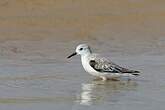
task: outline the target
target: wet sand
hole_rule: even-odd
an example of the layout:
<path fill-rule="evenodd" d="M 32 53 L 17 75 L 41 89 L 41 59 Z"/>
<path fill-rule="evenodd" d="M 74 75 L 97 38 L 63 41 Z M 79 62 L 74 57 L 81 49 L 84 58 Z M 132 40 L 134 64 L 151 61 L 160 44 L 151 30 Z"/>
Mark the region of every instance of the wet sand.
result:
<path fill-rule="evenodd" d="M 164 96 L 165 90 L 165 68 L 164 70 L 165 62 L 165 30 L 165 18 L 164 14 L 165 10 L 164 6 L 165 2 L 161 0 L 124 0 L 115 1 L 105 0 L 101 1 L 97 0 L 82 0 L 78 1 L 70 0 L 11 0 L 13 1 L 4 0 L 0 2 L 0 72 L 0 109 L 5 110 L 43 110 L 47 109 L 52 110 L 66 110 L 70 109 L 75 110 L 98 110 L 102 109 L 125 110 L 156 110 L 154 109 L 164 110 L 164 106 L 165 100 Z M 70 60 L 66 60 L 66 56 L 73 52 L 78 43 L 88 43 L 92 47 L 94 52 L 102 53 L 116 63 L 126 67 L 136 69 L 141 71 L 141 76 L 130 81 L 123 80 L 116 82 L 111 81 L 105 82 L 92 80 L 95 79 L 84 71 L 81 65 L 79 57 L 75 57 Z"/>

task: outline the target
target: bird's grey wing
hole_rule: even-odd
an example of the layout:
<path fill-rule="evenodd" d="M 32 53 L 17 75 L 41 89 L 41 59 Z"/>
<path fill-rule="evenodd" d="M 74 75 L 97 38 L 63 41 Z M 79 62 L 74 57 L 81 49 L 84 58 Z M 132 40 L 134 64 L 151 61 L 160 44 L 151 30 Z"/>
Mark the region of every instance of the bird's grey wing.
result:
<path fill-rule="evenodd" d="M 97 58 L 96 56 L 96 58 L 89 61 L 90 66 L 97 71 L 102 72 L 118 73 L 139 73 L 139 71 L 130 70 L 122 67 L 118 65 L 117 65 L 114 63 L 104 58 Z"/>
<path fill-rule="evenodd" d="M 95 60 L 90 60 L 89 64 L 90 64 L 91 67 L 97 71 L 102 72 L 107 72 L 116 73 L 120 73 L 120 69 L 116 67 L 109 63 L 103 62 L 102 63 Z"/>

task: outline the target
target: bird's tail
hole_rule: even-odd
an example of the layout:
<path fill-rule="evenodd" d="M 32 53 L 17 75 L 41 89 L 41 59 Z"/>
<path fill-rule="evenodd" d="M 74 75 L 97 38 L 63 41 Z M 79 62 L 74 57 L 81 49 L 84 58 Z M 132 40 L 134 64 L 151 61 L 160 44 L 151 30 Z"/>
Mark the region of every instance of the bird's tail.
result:
<path fill-rule="evenodd" d="M 125 69 L 127 70 L 123 71 L 123 73 L 127 73 L 134 76 L 139 76 L 140 75 L 140 71 L 132 70 Z"/>
<path fill-rule="evenodd" d="M 135 76 L 139 76 L 140 75 L 140 71 L 136 71 L 132 70 L 131 72 L 130 70 L 130 74 L 134 75 Z"/>

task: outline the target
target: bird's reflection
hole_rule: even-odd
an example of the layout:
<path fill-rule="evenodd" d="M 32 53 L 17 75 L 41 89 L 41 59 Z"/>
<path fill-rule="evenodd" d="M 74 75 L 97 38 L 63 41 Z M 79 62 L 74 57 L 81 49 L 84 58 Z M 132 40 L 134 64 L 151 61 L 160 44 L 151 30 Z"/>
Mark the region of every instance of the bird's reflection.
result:
<path fill-rule="evenodd" d="M 97 104 L 97 103 L 106 101 L 109 102 L 114 103 L 120 100 L 121 97 L 127 93 L 129 92 L 127 91 L 136 91 L 137 83 L 133 81 L 110 81 L 106 82 L 100 81 L 93 81 L 90 83 L 85 83 L 81 85 L 81 92 L 78 99 L 80 104 L 83 105 L 90 105 Z"/>

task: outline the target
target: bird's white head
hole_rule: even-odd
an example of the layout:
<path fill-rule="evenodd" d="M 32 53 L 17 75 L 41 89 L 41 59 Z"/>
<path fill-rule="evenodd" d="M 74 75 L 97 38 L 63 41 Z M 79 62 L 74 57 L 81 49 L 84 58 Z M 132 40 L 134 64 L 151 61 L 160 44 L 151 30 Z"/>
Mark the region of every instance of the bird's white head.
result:
<path fill-rule="evenodd" d="M 84 55 L 92 53 L 91 52 L 91 51 L 90 47 L 86 44 L 81 44 L 77 46 L 76 49 L 76 53 L 80 55 Z"/>
<path fill-rule="evenodd" d="M 87 44 L 81 44 L 76 47 L 76 52 L 75 52 L 66 58 L 71 58 L 72 56 L 77 55 L 77 54 L 82 56 L 87 55 L 92 53 L 91 49 L 90 48 Z"/>

